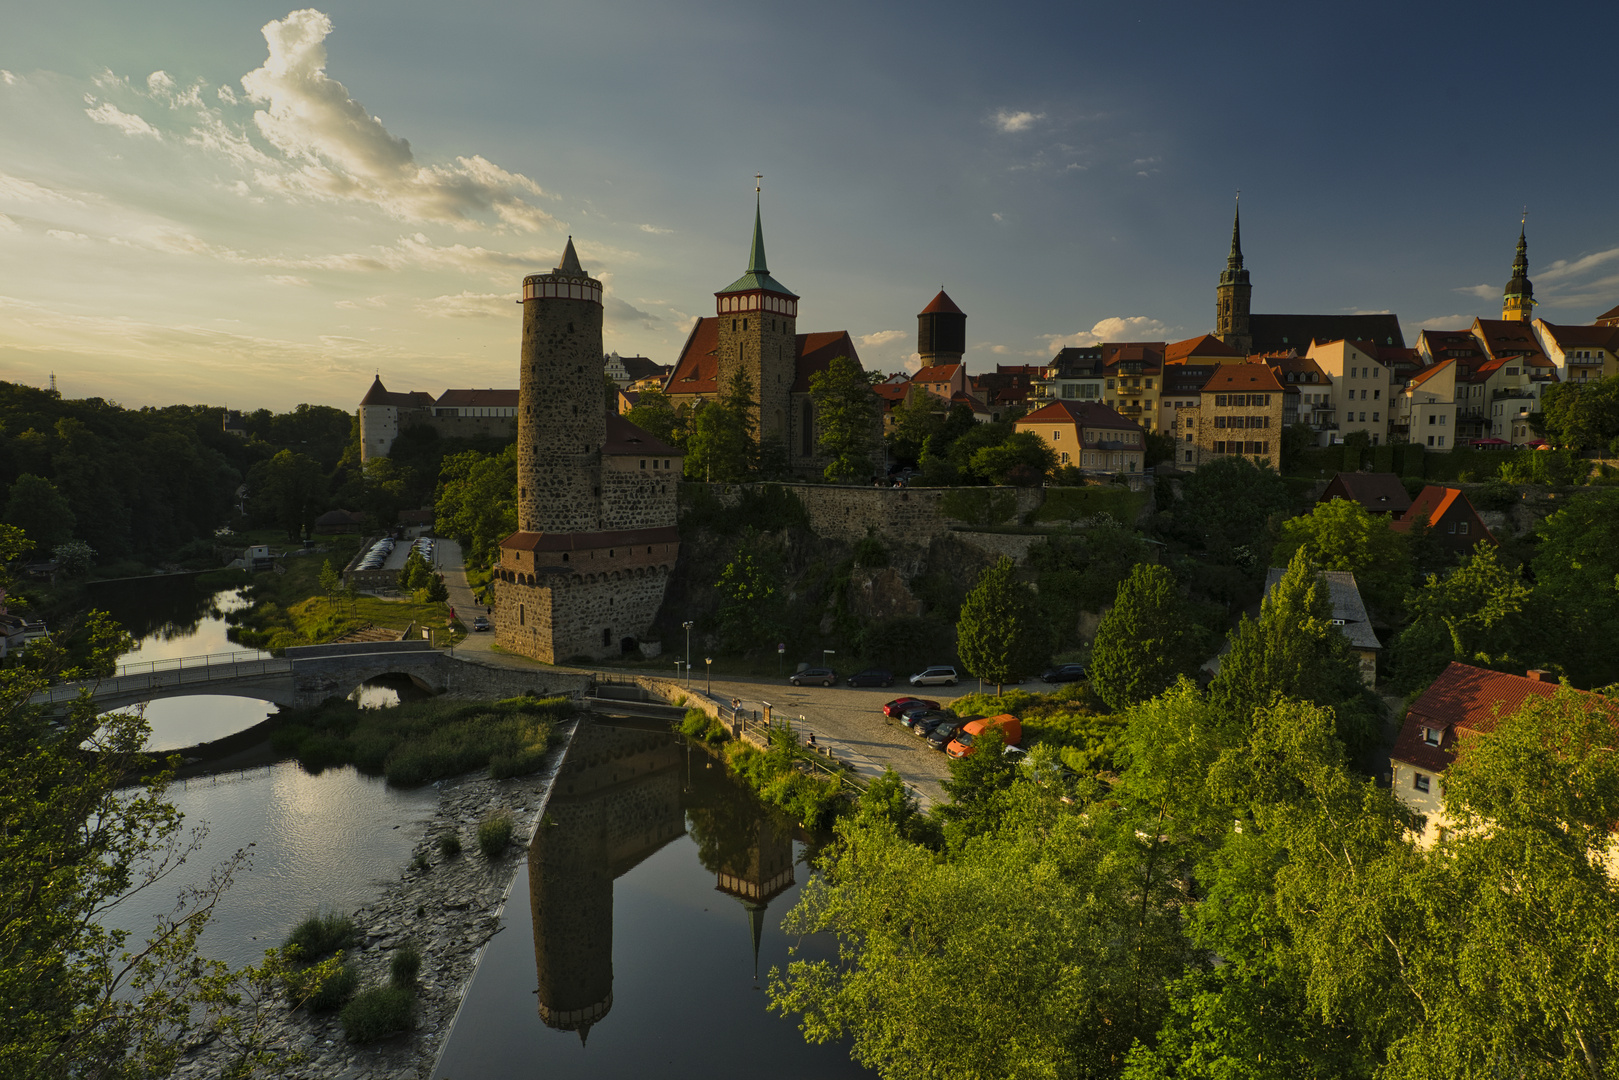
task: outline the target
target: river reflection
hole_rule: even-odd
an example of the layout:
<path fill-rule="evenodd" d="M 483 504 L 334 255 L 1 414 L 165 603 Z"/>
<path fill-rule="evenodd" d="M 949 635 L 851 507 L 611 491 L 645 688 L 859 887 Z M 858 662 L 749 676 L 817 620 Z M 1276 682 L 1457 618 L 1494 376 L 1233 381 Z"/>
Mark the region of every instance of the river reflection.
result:
<path fill-rule="evenodd" d="M 175 575 L 91 584 L 87 600 L 92 607 L 106 611 L 136 639 L 135 649 L 119 658 L 126 663 L 169 659 L 238 650 L 243 648 L 227 638 L 229 626 L 223 616 L 248 604 L 244 589 L 216 590 L 199 585 L 195 577 Z"/>
<path fill-rule="evenodd" d="M 847 1057 L 847 1047 L 806 1045 L 792 1023 L 767 1013 L 758 974 L 786 963 L 788 941 L 780 931 L 780 917 L 796 900 L 805 845 L 794 840 L 793 826 L 762 806 L 709 756 L 662 729 L 582 723 L 507 907 L 503 929 L 489 944 L 434 1076 L 444 1078 L 671 1076 L 726 1076 L 747 1060 L 779 1077 L 865 1075 Z M 816 955 L 817 942 L 810 941 L 803 954 Z M 517 909 L 526 893 L 528 912 Z"/>

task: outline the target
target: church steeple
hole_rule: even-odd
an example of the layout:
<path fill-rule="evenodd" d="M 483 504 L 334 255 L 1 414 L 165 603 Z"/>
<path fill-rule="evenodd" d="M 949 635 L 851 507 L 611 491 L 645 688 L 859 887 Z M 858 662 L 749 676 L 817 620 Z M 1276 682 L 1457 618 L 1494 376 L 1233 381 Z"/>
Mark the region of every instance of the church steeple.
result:
<path fill-rule="evenodd" d="M 1531 322 L 1534 302 L 1531 282 L 1528 276 L 1528 267 L 1525 219 L 1521 221 L 1519 238 L 1512 267 L 1512 276 L 1504 290 L 1501 320 L 1508 321 Z"/>
<path fill-rule="evenodd" d="M 1221 273 L 1217 293 L 1217 317 L 1215 335 L 1224 343 L 1245 355 L 1252 350 L 1252 338 L 1250 324 L 1251 287 L 1248 272 L 1244 267 L 1240 243 L 1240 205 L 1234 216 L 1231 246 L 1226 269 Z"/>
<path fill-rule="evenodd" d="M 762 211 L 758 192 L 756 190 L 756 215 L 748 273 L 768 278 L 768 270 L 762 233 Z"/>

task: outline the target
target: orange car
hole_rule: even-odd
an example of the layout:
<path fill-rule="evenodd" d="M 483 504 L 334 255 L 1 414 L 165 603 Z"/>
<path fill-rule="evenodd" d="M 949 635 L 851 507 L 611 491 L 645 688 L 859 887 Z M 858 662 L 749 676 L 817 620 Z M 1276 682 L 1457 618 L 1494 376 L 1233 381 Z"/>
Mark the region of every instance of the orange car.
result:
<path fill-rule="evenodd" d="M 1018 718 L 1010 714 L 1002 714 L 991 718 L 969 721 L 947 747 L 947 753 L 954 758 L 962 758 L 974 753 L 974 739 L 987 729 L 993 727 L 999 729 L 1005 746 L 1016 746 L 1021 740 L 1021 726 Z"/>

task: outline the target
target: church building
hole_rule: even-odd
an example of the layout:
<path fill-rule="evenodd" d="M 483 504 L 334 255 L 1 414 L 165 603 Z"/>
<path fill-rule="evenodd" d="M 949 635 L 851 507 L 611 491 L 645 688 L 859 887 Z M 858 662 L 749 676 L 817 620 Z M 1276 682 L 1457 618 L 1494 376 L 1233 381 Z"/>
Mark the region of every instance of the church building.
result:
<path fill-rule="evenodd" d="M 818 472 L 826 465 L 818 451 L 816 420 L 810 393 L 810 377 L 827 369 L 833 359 L 841 356 L 860 362 L 848 331 L 798 333 L 797 326 L 799 297 L 771 275 L 767 265 L 758 203 L 749 262 L 743 276 L 715 294 L 715 316 L 698 318 L 663 388 L 674 406 L 697 405 L 723 397 L 738 373 L 747 380 L 759 444 L 775 443 L 783 448 L 788 466 L 795 472 Z"/>

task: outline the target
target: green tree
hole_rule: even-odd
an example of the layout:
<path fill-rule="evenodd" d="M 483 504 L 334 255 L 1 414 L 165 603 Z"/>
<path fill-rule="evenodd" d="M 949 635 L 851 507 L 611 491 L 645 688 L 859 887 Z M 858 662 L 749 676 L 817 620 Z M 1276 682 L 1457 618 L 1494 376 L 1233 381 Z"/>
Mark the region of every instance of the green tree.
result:
<path fill-rule="evenodd" d="M 517 529 L 516 446 L 510 445 L 497 454 L 490 455 L 467 451 L 445 458 L 440 471 L 440 480 L 435 509 L 435 524 L 440 533 L 455 537 L 462 544 L 466 565 L 480 567 L 490 566 L 498 555 L 498 544 Z"/>
<path fill-rule="evenodd" d="M 335 604 L 343 585 L 342 578 L 330 560 L 326 560 L 319 575 L 319 588 L 329 604 Z"/>
<path fill-rule="evenodd" d="M 1598 487 L 1579 492 L 1542 523 L 1531 567 L 1536 584 L 1533 600 L 1537 642 L 1578 687 L 1595 687 L 1619 681 L 1619 655 L 1611 646 L 1619 637 L 1619 487 Z"/>
<path fill-rule="evenodd" d="M 1049 637 L 1037 623 L 1037 601 L 1026 585 L 1016 579 L 1015 563 L 1003 555 L 995 565 L 983 572 L 963 603 L 957 623 L 958 652 L 968 671 L 976 677 L 1001 685 L 1031 673 L 1050 660 Z"/>
<path fill-rule="evenodd" d="M 1164 462 L 1175 463 L 1178 446 L 1174 432 L 1147 432 L 1145 442 L 1144 466 L 1150 468 Z"/>
<path fill-rule="evenodd" d="M 81 577 L 89 573 L 95 563 L 96 552 L 90 545 L 81 540 L 70 540 L 56 546 L 52 551 L 52 557 L 61 572 L 71 578 Z"/>
<path fill-rule="evenodd" d="M 684 446 L 686 434 L 685 430 L 688 410 L 675 408 L 669 396 L 661 390 L 649 389 L 639 392 L 636 403 L 624 416 L 629 422 L 672 446 L 679 448 Z"/>
<path fill-rule="evenodd" d="M 433 577 L 432 570 L 419 550 L 413 546 L 407 555 L 406 560 L 398 575 L 398 584 L 400 588 L 412 593 L 427 588 Z"/>
<path fill-rule="evenodd" d="M 1560 446 L 1581 453 L 1594 449 L 1605 449 L 1619 434 L 1619 376 L 1609 376 L 1595 380 L 1552 383 L 1543 389 L 1540 400 L 1540 412 L 1530 418 L 1536 429 Z"/>
<path fill-rule="evenodd" d="M 1200 467 L 1182 482 L 1181 496 L 1172 513 L 1177 530 L 1216 555 L 1227 558 L 1240 546 L 1256 552 L 1269 544 L 1268 524 L 1273 516 L 1287 512 L 1293 501 L 1282 478 L 1267 465 L 1257 464 L 1240 455 L 1218 458 Z"/>
<path fill-rule="evenodd" d="M 879 434 L 879 402 L 871 387 L 871 382 L 857 360 L 839 356 L 832 359 L 825 370 L 811 375 L 809 382 L 816 422 L 818 451 L 830 459 L 823 473 L 827 480 L 835 482 L 863 481 L 869 479 L 874 471 L 873 454 Z"/>
<path fill-rule="evenodd" d="M 948 405 L 944 400 L 933 394 L 913 388 L 907 400 L 892 410 L 893 426 L 888 438 L 890 455 L 893 460 L 914 466 L 919 464 L 927 441 L 944 430 Z"/>
<path fill-rule="evenodd" d="M 715 585 L 719 603 L 717 614 L 721 638 L 727 649 L 736 652 L 747 652 L 776 641 L 781 629 L 784 601 L 782 590 L 783 579 L 778 561 L 753 530 L 747 529 L 732 559 L 724 567 Z"/>
<path fill-rule="evenodd" d="M 708 482 L 731 483 L 747 479 L 755 469 L 758 452 L 752 402 L 752 386 L 745 373 L 737 372 L 728 384 L 722 398 L 702 404 L 694 413 L 686 446 L 685 475 L 690 479 Z"/>
<path fill-rule="evenodd" d="M 1412 591 L 1408 603 L 1412 621 L 1393 644 L 1393 663 L 1401 686 L 1411 690 L 1430 682 L 1452 661 L 1505 670 L 1522 670 L 1521 642 L 1537 636 L 1526 613 L 1532 593 L 1519 572 L 1502 565 L 1495 547 L 1481 542 L 1474 553 L 1444 575 L 1430 574 L 1422 588 Z"/>
<path fill-rule="evenodd" d="M 270 459 L 255 466 L 249 474 L 249 496 L 256 515 L 283 528 L 289 541 L 298 541 L 323 509 L 324 480 L 319 465 L 313 458 L 284 449 Z"/>
<path fill-rule="evenodd" d="M 1359 666 L 1342 631 L 1333 624 L 1330 592 L 1303 550 L 1297 551 L 1280 581 L 1263 599 L 1257 622 L 1244 615 L 1230 635 L 1230 649 L 1221 657 L 1220 668 L 1209 688 L 1210 698 L 1236 725 L 1248 724 L 1257 711 L 1282 697 L 1333 708 L 1338 718 L 1340 738 L 1357 749 L 1369 738 L 1372 717 L 1364 703 Z"/>
<path fill-rule="evenodd" d="M 1272 566 L 1286 567 L 1300 550 L 1317 569 L 1353 572 L 1359 589 L 1369 605 L 1391 623 L 1399 623 L 1399 607 L 1411 582 L 1411 564 L 1405 535 L 1392 530 L 1387 515 L 1371 514 L 1357 501 L 1336 498 L 1326 503 L 1317 503 L 1310 513 L 1283 521 L 1280 538 L 1272 552 Z"/>
<path fill-rule="evenodd" d="M 1056 452 L 1034 432 L 1014 432 L 1002 442 L 995 445 L 982 447 L 974 451 L 968 462 L 969 471 L 987 483 L 1023 486 L 1037 486 L 1044 482 L 1057 464 Z"/>
<path fill-rule="evenodd" d="M 1197 668 L 1196 641 L 1189 614 L 1173 574 L 1163 566 L 1142 563 L 1134 566 L 1117 588 L 1112 607 L 1102 619 L 1093 643 L 1088 672 L 1091 686 L 1112 709 L 1119 710 L 1154 697 Z"/>
<path fill-rule="evenodd" d="M 21 530 L 42 551 L 48 551 L 72 538 L 77 520 L 68 503 L 52 482 L 40 476 L 24 473 L 12 484 L 4 512 L 5 521 Z"/>

